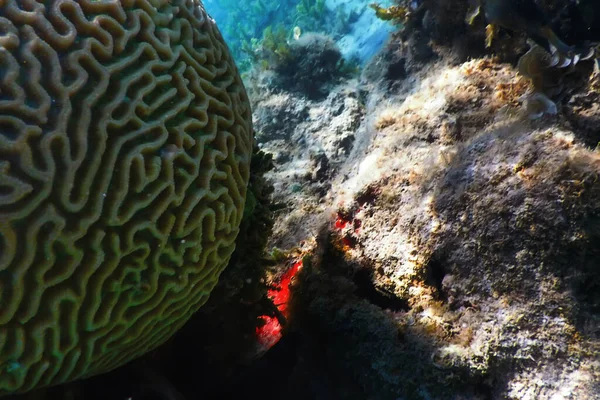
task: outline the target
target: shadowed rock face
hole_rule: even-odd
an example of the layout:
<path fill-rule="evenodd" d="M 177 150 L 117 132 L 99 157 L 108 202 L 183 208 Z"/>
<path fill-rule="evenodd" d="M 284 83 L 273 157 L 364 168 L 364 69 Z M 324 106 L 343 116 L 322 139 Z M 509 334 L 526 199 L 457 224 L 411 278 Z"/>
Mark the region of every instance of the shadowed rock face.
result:
<path fill-rule="evenodd" d="M 172 335 L 207 298 L 232 253 L 244 207 L 252 141 L 251 113 L 246 93 L 235 66 L 217 28 L 198 0 L 48 1 L 1 1 L 0 7 L 0 395 L 64 382 L 108 371 L 156 347 Z"/>

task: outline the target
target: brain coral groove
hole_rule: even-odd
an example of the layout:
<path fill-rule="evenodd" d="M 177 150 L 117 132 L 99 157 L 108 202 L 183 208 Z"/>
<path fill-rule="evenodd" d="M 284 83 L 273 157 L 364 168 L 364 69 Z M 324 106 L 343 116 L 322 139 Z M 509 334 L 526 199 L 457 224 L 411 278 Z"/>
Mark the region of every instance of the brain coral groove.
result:
<path fill-rule="evenodd" d="M 252 145 L 251 111 L 241 79 L 219 31 L 198 0 L 82 0 L 7 0 L 0 2 L 0 394 L 19 392 L 97 374 L 114 368 L 154 348 L 174 333 L 206 300 L 233 251 L 244 206 Z"/>

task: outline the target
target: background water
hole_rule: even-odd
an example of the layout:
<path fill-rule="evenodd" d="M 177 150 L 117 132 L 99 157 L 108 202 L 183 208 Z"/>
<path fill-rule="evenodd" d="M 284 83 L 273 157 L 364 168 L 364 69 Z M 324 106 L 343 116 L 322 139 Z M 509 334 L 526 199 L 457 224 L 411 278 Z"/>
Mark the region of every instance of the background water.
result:
<path fill-rule="evenodd" d="M 353 61 L 363 64 L 380 48 L 394 28 L 392 24 L 376 19 L 374 10 L 369 7 L 371 1 L 365 0 L 284 0 L 280 1 L 264 0 L 241 1 L 235 0 L 205 0 L 204 4 L 207 10 L 216 21 L 229 46 L 241 70 L 246 71 L 254 64 L 261 62 L 260 54 L 263 48 L 271 46 L 275 51 L 287 41 L 294 40 L 294 28 L 299 28 L 301 34 L 312 32 L 324 33 L 332 37 L 338 44 L 346 61 Z M 391 0 L 379 2 L 382 5 L 391 5 Z"/>

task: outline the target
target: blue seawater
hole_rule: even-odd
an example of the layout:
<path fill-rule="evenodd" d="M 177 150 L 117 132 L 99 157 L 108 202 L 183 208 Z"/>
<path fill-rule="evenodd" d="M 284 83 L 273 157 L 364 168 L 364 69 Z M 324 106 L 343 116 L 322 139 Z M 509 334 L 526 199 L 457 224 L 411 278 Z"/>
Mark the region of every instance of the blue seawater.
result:
<path fill-rule="evenodd" d="M 298 28 L 302 34 L 314 32 L 328 35 L 334 39 L 345 59 L 363 65 L 383 46 L 390 34 L 395 28 L 392 24 L 379 20 L 369 5 L 373 0 L 251 0 L 247 1 L 229 0 L 204 0 L 205 8 L 216 21 L 238 64 L 242 70 L 248 70 L 259 57 L 253 57 L 252 52 L 261 46 L 266 32 L 275 33 L 278 39 L 293 40 Z M 383 6 L 392 5 L 392 0 L 378 2 Z"/>

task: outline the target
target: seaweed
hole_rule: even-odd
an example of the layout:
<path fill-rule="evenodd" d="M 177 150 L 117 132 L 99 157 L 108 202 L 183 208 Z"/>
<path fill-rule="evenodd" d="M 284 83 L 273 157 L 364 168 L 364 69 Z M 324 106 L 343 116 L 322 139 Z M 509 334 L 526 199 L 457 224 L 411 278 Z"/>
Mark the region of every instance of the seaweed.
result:
<path fill-rule="evenodd" d="M 242 43 L 242 50 L 248 57 L 251 62 L 261 70 L 267 70 L 274 69 L 278 66 L 286 62 L 290 57 L 291 52 L 288 38 L 290 33 L 282 24 L 275 26 L 269 25 L 263 31 L 261 39 L 253 38 Z"/>
<path fill-rule="evenodd" d="M 300 26 L 304 31 L 319 32 L 324 32 L 328 21 L 328 9 L 326 8 L 324 0 L 301 0 L 296 9 L 296 16 L 294 20 L 294 26 Z"/>
<path fill-rule="evenodd" d="M 288 45 L 294 38 L 294 32 L 296 28 L 303 32 L 315 32 L 332 34 L 336 36 L 347 31 L 351 23 L 358 16 L 354 10 L 349 11 L 344 7 L 340 6 L 333 10 L 328 9 L 324 0 L 285 0 L 278 2 L 263 0 L 252 0 L 245 2 L 240 2 L 236 0 L 216 0 L 217 10 L 216 18 L 220 18 L 219 25 L 238 67 L 242 72 L 246 72 L 256 65 L 261 69 L 272 69 L 272 65 L 284 60 L 288 51 Z"/>
<path fill-rule="evenodd" d="M 389 7 L 383 7 L 377 3 L 372 3 L 368 6 L 375 10 L 376 16 L 380 19 L 386 21 L 390 21 L 396 24 L 404 24 L 409 14 L 409 8 L 405 6 L 401 5 L 393 5 Z"/>

